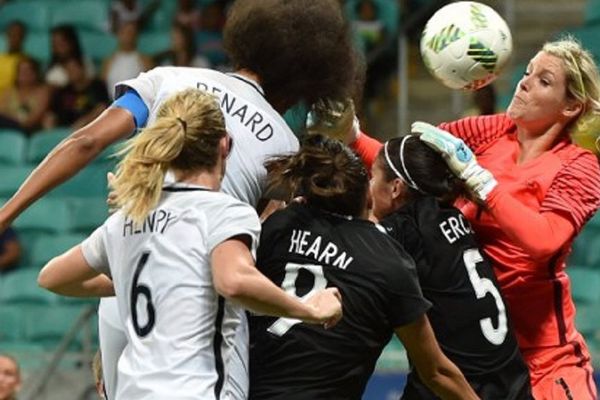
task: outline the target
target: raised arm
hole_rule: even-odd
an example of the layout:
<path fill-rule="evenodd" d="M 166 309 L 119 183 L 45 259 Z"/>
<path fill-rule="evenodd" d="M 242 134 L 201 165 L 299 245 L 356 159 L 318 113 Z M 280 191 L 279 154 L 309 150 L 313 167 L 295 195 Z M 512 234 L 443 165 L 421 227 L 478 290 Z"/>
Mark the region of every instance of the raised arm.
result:
<path fill-rule="evenodd" d="M 460 139 L 445 131 L 425 123 L 416 122 L 412 128 L 421 133 L 420 139 L 443 156 L 452 171 L 463 180 L 473 195 L 486 205 L 489 211 L 504 232 L 513 242 L 524 250 L 535 260 L 544 260 L 556 254 L 581 228 L 585 222 L 600 207 L 600 168 L 597 158 L 591 153 L 581 153 L 577 156 L 563 162 L 562 168 L 556 175 L 539 209 L 532 207 L 516 198 L 510 191 L 510 186 L 497 182 L 493 174 L 479 165 L 470 148 Z"/>
<path fill-rule="evenodd" d="M 488 209 L 505 233 L 534 259 L 539 260 L 545 260 L 557 253 L 574 235 L 578 233 L 589 218 L 600 206 L 600 167 L 597 159 L 593 154 L 585 153 L 574 159 L 568 160 L 555 177 L 539 210 L 528 207 L 506 191 L 504 185 L 500 184 L 489 194 L 487 201 Z"/>
<path fill-rule="evenodd" d="M 469 400 L 479 398 L 466 380 L 461 372 L 442 352 L 436 340 L 426 315 L 422 315 L 414 322 L 395 329 L 396 334 L 403 344 L 422 381 L 437 395 L 443 399 Z"/>
<path fill-rule="evenodd" d="M 215 247 L 211 256 L 211 264 L 213 275 L 213 281 L 216 291 L 225 298 L 230 299 L 255 312 L 273 316 L 296 318 L 311 323 L 324 323 L 326 327 L 335 325 L 341 318 L 342 313 L 339 293 L 337 289 L 329 288 L 316 294 L 307 303 L 303 303 L 296 298 L 287 294 L 266 277 L 255 267 L 253 258 L 244 236 L 238 236 L 224 241 Z"/>
<path fill-rule="evenodd" d="M 17 192 L 0 210 L 0 230 L 4 229 L 30 205 L 48 192 L 73 176 L 87 165 L 99 154 L 111 144 L 125 137 L 133 132 L 135 127 L 134 118 L 130 112 L 122 108 L 112 108 L 105 110 L 96 120 L 76 131 L 53 149 L 33 172 L 29 176 Z"/>

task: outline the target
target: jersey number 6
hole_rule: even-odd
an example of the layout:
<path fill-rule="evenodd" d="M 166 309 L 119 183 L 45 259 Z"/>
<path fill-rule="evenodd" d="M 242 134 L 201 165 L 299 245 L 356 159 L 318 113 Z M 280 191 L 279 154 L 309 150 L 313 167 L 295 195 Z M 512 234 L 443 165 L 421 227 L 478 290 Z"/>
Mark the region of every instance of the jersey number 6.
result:
<path fill-rule="evenodd" d="M 297 294 L 296 281 L 300 271 L 302 269 L 312 274 L 314 279 L 312 288 L 303 296 L 298 298 L 304 300 L 314 294 L 318 291 L 326 288 L 327 284 L 327 281 L 324 276 L 322 265 L 287 263 L 285 267 L 285 276 L 281 285 L 282 289 L 289 294 L 298 297 Z M 292 327 L 297 324 L 302 322 L 301 320 L 289 318 L 278 318 L 267 330 L 267 331 L 277 336 L 283 336 Z"/>
<path fill-rule="evenodd" d="M 498 326 L 495 328 L 490 317 L 484 318 L 480 320 L 480 326 L 483 334 L 488 341 L 495 345 L 501 345 L 504 341 L 508 331 L 505 305 L 499 292 L 494 283 L 490 279 L 480 276 L 476 268 L 476 263 L 484 261 L 478 249 L 469 249 L 463 253 L 463 259 L 472 285 L 475 291 L 476 297 L 480 299 L 484 298 L 488 293 L 492 295 L 495 301 L 496 306 L 498 310 Z"/>
<path fill-rule="evenodd" d="M 147 285 L 141 284 L 137 284 L 142 271 L 147 264 L 150 253 L 148 252 L 143 252 L 139 260 L 134 273 L 130 298 L 131 316 L 134 329 L 137 335 L 142 338 L 148 335 L 154 327 L 155 321 L 155 309 L 152 301 L 152 297 L 150 289 Z M 145 325 L 141 326 L 138 320 L 137 305 L 138 299 L 140 295 L 144 296 L 146 299 L 146 305 L 148 320 Z"/>

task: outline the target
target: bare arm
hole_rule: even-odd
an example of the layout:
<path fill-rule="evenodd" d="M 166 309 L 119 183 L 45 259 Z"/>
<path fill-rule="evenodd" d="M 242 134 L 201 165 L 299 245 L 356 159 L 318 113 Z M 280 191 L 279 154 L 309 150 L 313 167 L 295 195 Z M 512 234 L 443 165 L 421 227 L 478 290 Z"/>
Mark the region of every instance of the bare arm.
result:
<path fill-rule="evenodd" d="M 337 289 L 327 289 L 315 295 L 312 302 L 302 303 L 298 299 L 287 294 L 266 277 L 256 268 L 251 254 L 246 243 L 240 238 L 231 238 L 216 246 L 212 253 L 211 264 L 215 289 L 224 297 L 235 301 L 244 307 L 261 314 L 301 319 L 306 322 L 321 323 L 332 326 L 341 318 L 341 306 Z"/>
<path fill-rule="evenodd" d="M 434 393 L 444 399 L 466 400 L 479 398 L 468 383 L 460 371 L 442 352 L 436 340 L 426 315 L 422 315 L 417 321 L 394 330 L 403 344 L 421 379 Z"/>
<path fill-rule="evenodd" d="M 5 243 L 4 248 L 4 252 L 0 256 L 0 271 L 8 268 L 12 266 L 17 263 L 20 257 L 21 253 L 21 247 L 17 239 Z"/>
<path fill-rule="evenodd" d="M 96 105 L 93 109 L 76 120 L 71 126 L 74 129 L 78 129 L 82 128 L 87 125 L 98 117 L 107 107 L 106 103 L 101 103 Z"/>
<path fill-rule="evenodd" d="M 114 296 L 114 288 L 111 280 L 105 275 L 101 274 L 90 266 L 84 258 L 80 245 L 77 245 L 61 255 L 54 258 L 45 265 L 38 276 L 38 283 L 41 287 L 61 295 L 77 297 L 103 297 Z"/>
<path fill-rule="evenodd" d="M 76 131 L 54 149 L 30 175 L 14 196 L 0 209 L 0 230 L 4 229 L 20 214 L 30 205 L 49 191 L 73 176 L 87 165 L 100 153 L 111 144 L 127 136 L 134 130 L 135 126 L 133 117 L 129 111 L 119 108 L 108 108 L 98 118 L 86 126 Z"/>

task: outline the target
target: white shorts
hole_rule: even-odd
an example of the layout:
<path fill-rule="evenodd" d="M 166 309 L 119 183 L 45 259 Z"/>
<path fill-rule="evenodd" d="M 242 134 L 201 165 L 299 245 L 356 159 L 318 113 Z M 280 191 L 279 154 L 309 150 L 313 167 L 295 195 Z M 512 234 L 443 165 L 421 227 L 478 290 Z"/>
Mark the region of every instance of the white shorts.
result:
<path fill-rule="evenodd" d="M 127 343 L 127 338 L 121 320 L 117 304 L 116 297 L 101 298 L 98 311 L 98 324 L 99 338 L 102 360 L 103 377 L 104 381 L 106 395 L 108 400 L 114 400 L 116 395 L 117 380 L 118 372 L 118 361 Z"/>

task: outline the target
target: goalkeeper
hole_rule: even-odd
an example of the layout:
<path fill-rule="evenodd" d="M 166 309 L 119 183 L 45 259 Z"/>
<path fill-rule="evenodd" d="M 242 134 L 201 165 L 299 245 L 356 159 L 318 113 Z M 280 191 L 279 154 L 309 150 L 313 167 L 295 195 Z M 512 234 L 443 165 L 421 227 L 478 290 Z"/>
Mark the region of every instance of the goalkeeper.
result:
<path fill-rule="evenodd" d="M 459 200 L 456 205 L 470 221 L 487 256 L 491 259 L 515 328 L 520 349 L 529 367 L 534 397 L 538 399 L 596 399 L 596 390 L 592 377 L 592 367 L 587 346 L 574 324 L 575 310 L 565 263 L 575 237 L 600 206 L 600 167 L 598 161 L 600 98 L 600 78 L 592 57 L 576 42 L 567 38 L 545 44 L 532 60 L 517 87 L 506 114 L 468 118 L 434 127 L 424 123 L 413 123 L 413 133 L 421 134 L 420 138 L 443 156 L 454 173 L 463 179 L 477 201 Z M 382 145 L 357 129 L 347 131 L 347 140 L 368 165 L 372 163 Z"/>

